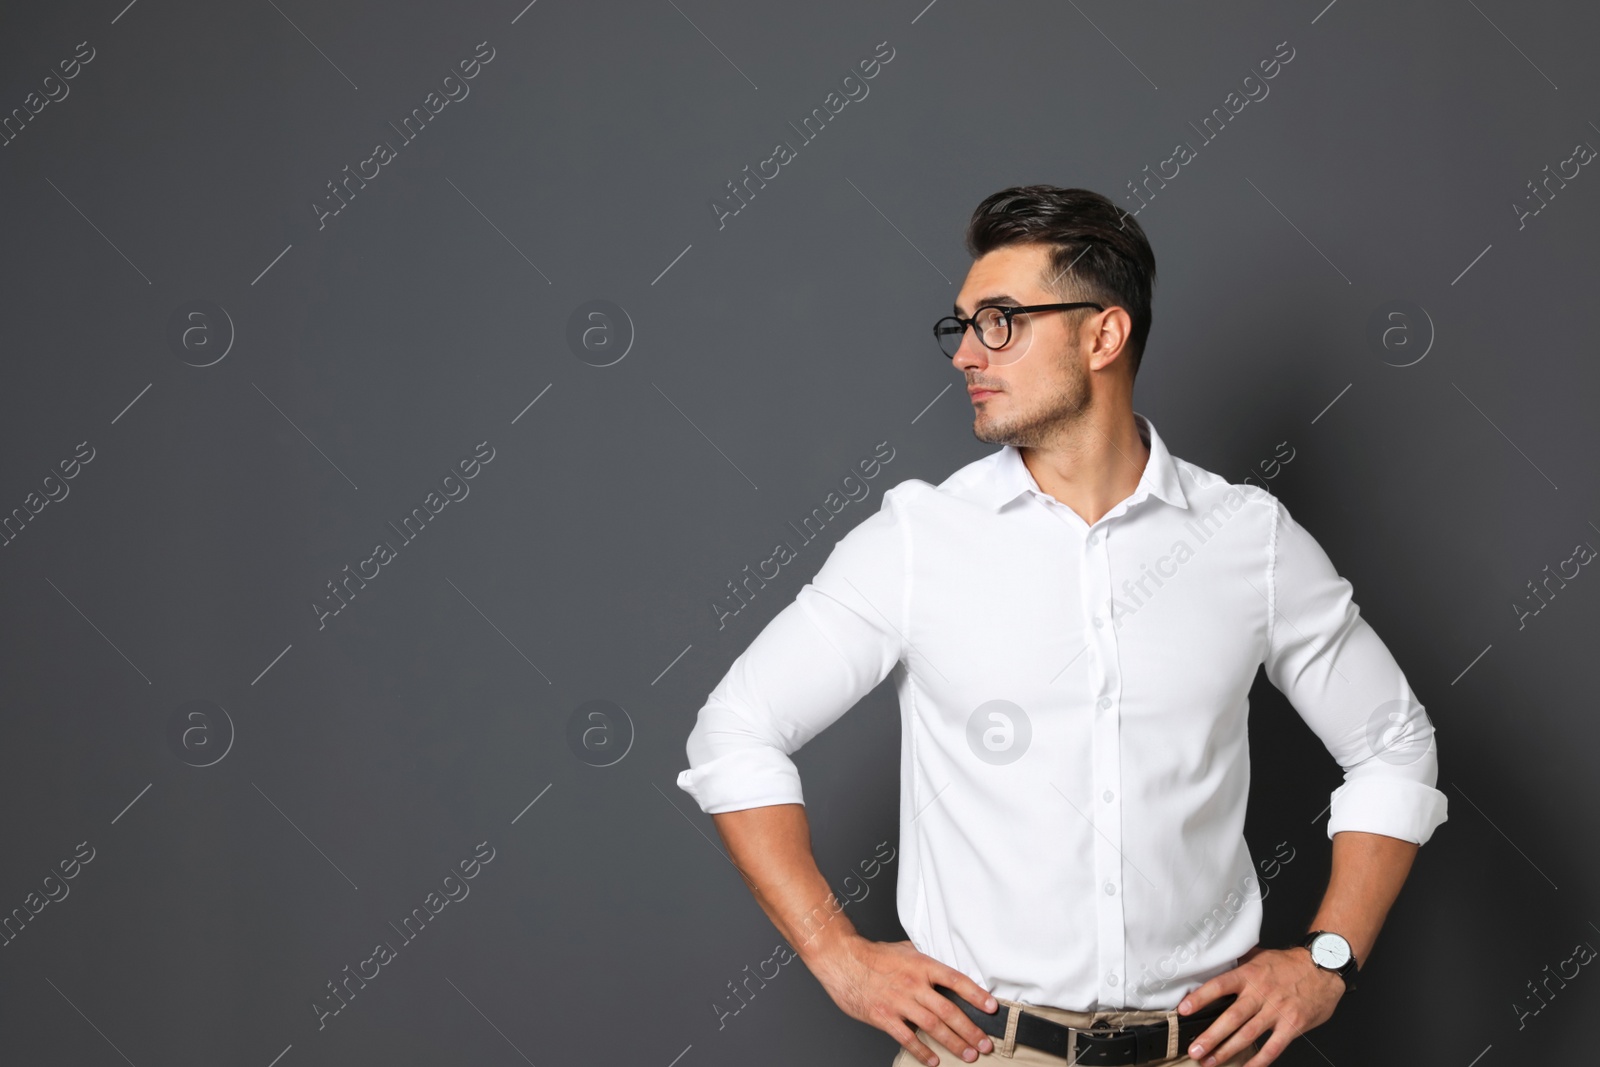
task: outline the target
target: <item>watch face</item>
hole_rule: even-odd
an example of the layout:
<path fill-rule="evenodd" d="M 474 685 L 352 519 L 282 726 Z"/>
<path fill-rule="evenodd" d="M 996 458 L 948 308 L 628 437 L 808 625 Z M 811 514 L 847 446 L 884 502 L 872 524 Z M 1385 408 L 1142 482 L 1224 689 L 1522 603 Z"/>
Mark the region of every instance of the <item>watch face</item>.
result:
<path fill-rule="evenodd" d="M 1314 962 L 1324 968 L 1336 970 L 1346 965 L 1351 960 L 1351 952 L 1348 944 L 1342 936 L 1331 933 L 1323 933 L 1313 940 L 1310 949 Z"/>

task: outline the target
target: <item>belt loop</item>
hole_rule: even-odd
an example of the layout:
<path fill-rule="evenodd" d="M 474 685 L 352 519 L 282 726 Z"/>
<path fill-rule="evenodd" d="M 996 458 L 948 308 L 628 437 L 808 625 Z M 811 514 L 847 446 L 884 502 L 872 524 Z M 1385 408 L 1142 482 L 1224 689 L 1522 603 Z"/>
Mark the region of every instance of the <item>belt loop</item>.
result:
<path fill-rule="evenodd" d="M 1168 1031 L 1167 1040 L 1166 1059 L 1175 1059 L 1179 1054 L 1178 1048 L 1179 1042 L 1179 1016 L 1176 1010 L 1170 1010 L 1165 1012 Z"/>
<path fill-rule="evenodd" d="M 1009 1058 L 1013 1057 L 1016 1044 L 1016 1035 L 1020 1018 L 1020 1009 L 1014 1004 L 1009 1004 L 1006 1026 L 1006 1030 L 1000 1052 L 1003 1057 Z"/>

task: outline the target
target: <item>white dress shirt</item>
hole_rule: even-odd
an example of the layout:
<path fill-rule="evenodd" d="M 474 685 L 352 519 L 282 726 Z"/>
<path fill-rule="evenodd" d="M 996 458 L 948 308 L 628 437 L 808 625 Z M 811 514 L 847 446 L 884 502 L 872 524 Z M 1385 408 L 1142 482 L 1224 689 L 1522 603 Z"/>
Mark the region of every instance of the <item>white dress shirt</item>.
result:
<path fill-rule="evenodd" d="M 1246 699 L 1259 664 L 1343 769 L 1343 784 L 1331 793 L 1327 834 L 1356 829 L 1424 844 L 1446 816 L 1432 725 L 1387 647 L 1358 612 L 1350 584 L 1275 496 L 1171 456 L 1147 418 L 1134 414 L 1150 456 L 1136 490 L 1093 524 L 1039 488 L 1015 447 L 1004 446 L 933 485 L 913 477 L 886 491 L 878 510 L 839 540 L 819 571 L 736 658 L 697 716 L 678 783 L 707 814 L 804 800 L 792 754 L 893 673 L 901 711 L 899 919 L 915 947 L 1008 999 L 1075 1010 L 1170 1009 L 1203 980 L 1231 968 L 1259 937 L 1262 889 L 1243 833 L 1250 776 Z"/>

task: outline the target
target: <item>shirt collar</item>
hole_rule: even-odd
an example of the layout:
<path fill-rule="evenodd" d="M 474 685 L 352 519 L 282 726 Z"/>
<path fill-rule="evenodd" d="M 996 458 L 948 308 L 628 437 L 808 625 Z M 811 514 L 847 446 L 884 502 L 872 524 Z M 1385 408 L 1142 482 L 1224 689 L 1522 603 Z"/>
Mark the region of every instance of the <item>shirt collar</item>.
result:
<path fill-rule="evenodd" d="M 1130 507 L 1151 494 L 1177 507 L 1187 509 L 1188 503 L 1182 488 L 1176 464 L 1153 425 L 1144 415 L 1134 412 L 1134 419 L 1141 438 L 1149 447 L 1150 455 L 1141 479 L 1128 501 Z M 998 511 L 1025 491 L 1032 490 L 1042 493 L 1015 445 L 1005 445 L 997 455 L 997 468 L 987 488 L 989 506 Z"/>

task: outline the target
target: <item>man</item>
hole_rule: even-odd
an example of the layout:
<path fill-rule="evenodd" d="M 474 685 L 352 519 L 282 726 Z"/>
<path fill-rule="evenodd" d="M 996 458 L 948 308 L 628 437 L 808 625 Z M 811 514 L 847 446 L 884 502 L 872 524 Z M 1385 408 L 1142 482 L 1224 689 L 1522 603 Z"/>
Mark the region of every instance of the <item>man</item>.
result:
<path fill-rule="evenodd" d="M 908 478 L 885 493 L 880 509 L 841 539 L 815 576 L 735 661 L 699 713 L 678 783 L 710 814 L 761 906 L 843 1011 L 898 1040 L 897 1066 L 995 1054 L 1024 1064 L 1119 1063 L 1266 1066 L 1297 1036 L 1327 1020 L 1369 954 L 1419 847 L 1445 819 L 1432 724 L 1325 553 L 1273 495 L 1176 458 L 1130 398 L 1150 324 L 1155 260 L 1139 224 L 1094 192 L 1031 185 L 995 193 L 976 208 L 966 235 L 974 262 L 937 339 L 967 382 L 978 440 L 1004 446 L 934 484 Z M 793 753 L 892 673 L 902 712 L 899 916 L 909 941 L 877 944 L 855 933 L 814 862 Z M 1303 944 L 1260 948 L 1261 891 L 1242 831 L 1248 792 L 1247 694 L 1261 665 L 1345 771 L 1328 811 L 1333 876 Z"/>

